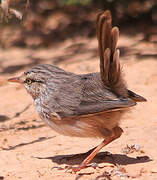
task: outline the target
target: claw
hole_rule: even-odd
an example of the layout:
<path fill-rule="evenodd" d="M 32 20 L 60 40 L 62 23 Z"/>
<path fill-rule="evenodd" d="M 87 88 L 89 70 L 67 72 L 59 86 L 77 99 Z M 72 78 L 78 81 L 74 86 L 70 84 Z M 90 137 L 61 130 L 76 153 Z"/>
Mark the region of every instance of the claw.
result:
<path fill-rule="evenodd" d="M 78 167 L 69 166 L 67 167 L 65 172 L 75 173 L 79 171 L 84 168 L 86 167 L 76 166 Z M 70 170 L 72 171 L 69 171 Z"/>

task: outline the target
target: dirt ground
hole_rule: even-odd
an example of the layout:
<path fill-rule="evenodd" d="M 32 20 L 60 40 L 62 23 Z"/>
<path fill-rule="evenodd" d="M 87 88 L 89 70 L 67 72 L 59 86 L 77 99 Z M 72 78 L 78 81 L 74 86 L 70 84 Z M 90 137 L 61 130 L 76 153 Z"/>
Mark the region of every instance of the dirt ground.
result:
<path fill-rule="evenodd" d="M 56 180 L 74 180 L 100 180 L 111 179 L 115 180 L 120 179 L 157 180 L 157 116 L 157 59 L 157 44 L 150 43 L 142 41 L 142 34 L 137 34 L 134 36 L 120 35 L 119 47 L 121 51 L 121 62 L 123 65 L 123 69 L 129 88 L 145 97 L 148 101 L 144 103 L 139 103 L 130 113 L 126 114 L 121 123 L 124 132 L 121 138 L 105 147 L 95 158 L 92 162 L 93 166 L 82 170 L 75 174 L 70 173 L 66 168 L 70 165 L 77 166 L 86 156 L 79 154 L 85 152 L 99 144 L 103 140 L 99 139 L 77 138 L 66 137 L 58 134 L 45 125 L 38 116 L 33 105 L 33 101 L 22 86 L 14 84 L 8 83 L 6 79 L 20 74 L 34 65 L 41 63 L 50 63 L 58 66 L 72 72 L 79 73 L 85 73 L 99 71 L 99 63 L 97 55 L 97 42 L 96 38 L 92 39 L 84 39 L 78 38 L 71 40 L 67 40 L 62 43 L 49 48 L 41 49 L 24 49 L 20 48 L 0 49 L 0 69 L 1 73 L 0 80 L 0 163 L 0 179 L 11 180 L 23 179 L 24 180 L 36 180 L 40 179 L 45 180 L 51 179 Z M 112 154 L 105 153 L 106 151 Z"/>

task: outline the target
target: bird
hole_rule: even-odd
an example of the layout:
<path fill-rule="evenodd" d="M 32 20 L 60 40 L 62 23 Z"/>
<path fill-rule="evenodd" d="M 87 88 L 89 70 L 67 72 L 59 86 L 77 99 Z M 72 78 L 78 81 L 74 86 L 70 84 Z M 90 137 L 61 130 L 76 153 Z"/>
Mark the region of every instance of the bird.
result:
<path fill-rule="evenodd" d="M 120 121 L 123 115 L 139 102 L 143 102 L 147 100 L 139 95 L 128 89 L 124 77 L 120 63 L 119 56 L 119 49 L 117 48 L 117 44 L 119 36 L 119 31 L 118 27 L 112 27 L 112 18 L 110 10 L 105 11 L 101 12 L 97 15 L 96 26 L 96 32 L 98 43 L 98 51 L 100 62 L 100 72 L 97 72 L 85 74 L 76 74 L 69 72 L 50 64 L 40 64 L 33 67 L 19 76 L 11 78 L 7 81 L 21 83 L 34 100 L 35 107 L 41 119 L 52 128 L 52 129 L 60 134 L 67 136 L 77 137 L 100 138 L 104 140 L 96 147 L 90 153 L 78 167 L 72 167 L 72 171 L 77 172 L 86 167 L 101 149 L 105 146 L 121 136 L 123 132 L 122 128 L 120 126 Z"/>

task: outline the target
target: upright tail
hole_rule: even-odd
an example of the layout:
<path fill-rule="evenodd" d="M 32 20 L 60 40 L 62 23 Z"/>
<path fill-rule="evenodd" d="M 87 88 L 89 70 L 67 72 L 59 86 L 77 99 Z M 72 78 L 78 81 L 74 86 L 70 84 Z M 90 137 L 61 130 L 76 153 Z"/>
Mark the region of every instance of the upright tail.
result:
<path fill-rule="evenodd" d="M 99 52 L 100 60 L 100 70 L 101 78 L 105 86 L 106 86 L 112 90 L 113 92 L 119 96 L 128 97 L 128 92 L 127 90 L 125 81 L 124 81 L 122 76 L 122 72 L 119 60 L 119 51 L 117 48 L 117 43 L 119 36 L 119 29 L 116 27 L 112 27 L 112 18 L 110 12 L 108 10 L 97 15 L 97 35 Z"/>
<path fill-rule="evenodd" d="M 127 87 L 122 75 L 122 71 L 119 60 L 119 51 L 117 48 L 117 44 L 119 36 L 119 29 L 116 27 L 112 27 L 112 19 L 110 11 L 106 10 L 108 11 L 102 12 L 97 16 L 97 35 L 99 52 L 100 60 L 100 70 L 101 78 L 105 86 L 107 86 L 113 92 L 119 96 L 124 98 L 128 97 L 137 102 L 143 102 L 147 100 L 143 97 L 127 89 Z"/>

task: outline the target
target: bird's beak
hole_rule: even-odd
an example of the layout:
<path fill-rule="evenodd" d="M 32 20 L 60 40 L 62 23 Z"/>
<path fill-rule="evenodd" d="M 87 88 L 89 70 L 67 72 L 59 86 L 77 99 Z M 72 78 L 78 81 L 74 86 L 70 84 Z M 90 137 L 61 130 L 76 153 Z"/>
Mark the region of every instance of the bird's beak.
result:
<path fill-rule="evenodd" d="M 15 77 L 8 79 L 9 82 L 22 83 L 21 78 L 19 77 Z"/>

